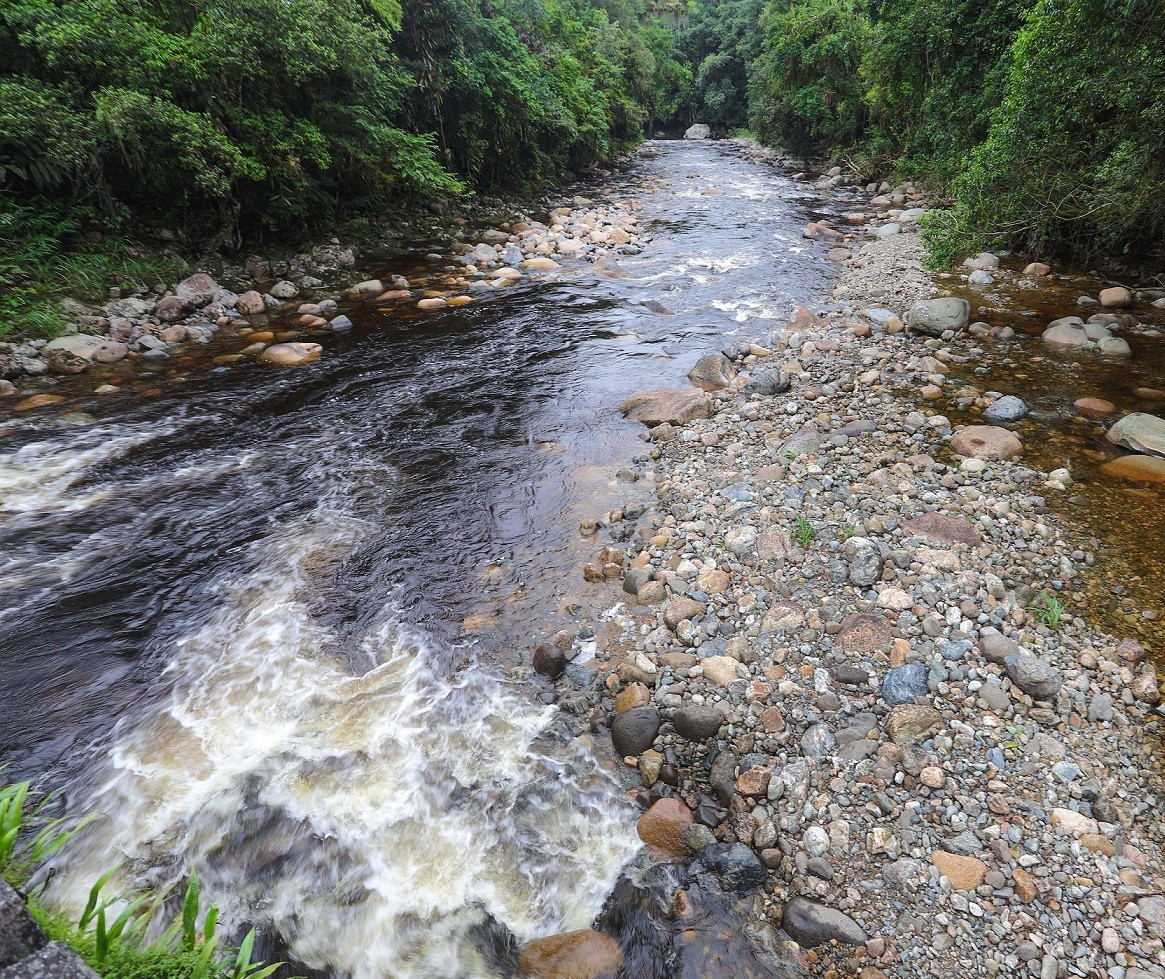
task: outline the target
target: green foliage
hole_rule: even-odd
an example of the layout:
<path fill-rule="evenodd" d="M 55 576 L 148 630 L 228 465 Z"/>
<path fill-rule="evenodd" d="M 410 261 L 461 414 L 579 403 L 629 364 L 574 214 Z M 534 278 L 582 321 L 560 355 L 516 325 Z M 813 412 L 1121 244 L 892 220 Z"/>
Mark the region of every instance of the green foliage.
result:
<path fill-rule="evenodd" d="M 69 319 L 59 308 L 55 298 L 61 294 L 92 301 L 103 299 L 110 287 L 136 288 L 139 283 L 171 282 L 185 274 L 186 265 L 139 248 L 117 233 L 115 222 L 102 218 L 89 208 L 36 194 L 24 202 L 0 193 L 0 341 L 10 337 L 52 337 L 58 334 Z M 104 234 L 89 233 L 99 225 L 107 228 Z"/>
<path fill-rule="evenodd" d="M 863 56 L 869 45 L 870 22 L 858 0 L 770 0 L 760 20 L 765 48 L 754 69 L 752 92 L 752 123 L 762 138 L 776 140 L 799 153 L 855 143 L 863 131 L 866 113 L 859 71 Z"/>
<path fill-rule="evenodd" d="M 1006 92 L 1010 45 L 1035 0 L 881 0 L 874 8 L 873 26 L 862 68 L 871 123 L 866 139 L 883 138 L 899 158 L 900 168 L 916 177 L 923 176 L 945 182 L 955 177 L 966 154 L 986 137 L 992 112 Z"/>
<path fill-rule="evenodd" d="M 636 4 L 622 9 L 593 0 L 425 0 L 402 6 L 394 0 L 171 0 L 12 0 L 0 7 L 0 34 L 7 56 L 0 69 L 0 184 L 24 197 L 40 191 L 60 200 L 92 202 L 108 215 L 126 207 L 137 216 L 179 224 L 217 246 L 265 230 L 283 233 L 357 213 L 373 213 L 398 200 L 456 196 L 475 188 L 531 185 L 602 161 L 640 138 L 661 85 L 682 67 L 664 57 L 669 41 Z"/>
<path fill-rule="evenodd" d="M 1101 252 L 1124 253 L 1157 245 L 1165 238 L 1165 50 L 1160 43 L 1165 17 L 1154 0 L 1104 4 L 1083 0 L 1040 0 L 1012 47 L 1007 96 L 994 118 L 987 139 L 973 151 L 955 184 L 955 209 L 932 228 L 931 237 L 940 253 L 952 256 L 985 244 L 1021 248 L 1037 254 L 1063 252 L 1089 257 Z"/>
<path fill-rule="evenodd" d="M 1028 606 L 1028 610 L 1033 612 L 1043 624 L 1053 629 L 1058 629 L 1068 606 L 1055 594 L 1048 592 L 1043 592 Z"/>
<path fill-rule="evenodd" d="M 267 979 L 282 965 L 253 962 L 255 929 L 248 931 L 236 950 L 221 946 L 216 931 L 219 910 L 212 906 L 200 921 L 201 886 L 197 873 L 191 872 L 178 916 L 158 938 L 147 938 L 147 931 L 161 914 L 169 893 L 167 888 L 153 894 L 119 895 L 106 900 L 103 891 L 115 874 L 112 870 L 100 878 L 91 889 L 85 909 L 75 924 L 30 898 L 29 909 L 51 939 L 68 944 L 105 979 Z M 44 816 L 50 796 L 34 801 L 29 781 L 0 786 L 0 873 L 13 885 L 24 887 L 35 867 L 65 846 L 94 816 L 79 821 Z"/>
<path fill-rule="evenodd" d="M 11 883 L 24 886 L 34 866 L 56 853 L 84 824 L 70 824 L 61 818 L 45 818 L 44 811 L 51 799 L 46 797 L 34 802 L 30 795 L 31 787 L 29 781 L 7 785 L 0 785 L 0 874 Z"/>
<path fill-rule="evenodd" d="M 809 520 L 803 515 L 798 515 L 795 519 L 793 536 L 802 548 L 806 548 L 816 538 L 816 532 Z"/>

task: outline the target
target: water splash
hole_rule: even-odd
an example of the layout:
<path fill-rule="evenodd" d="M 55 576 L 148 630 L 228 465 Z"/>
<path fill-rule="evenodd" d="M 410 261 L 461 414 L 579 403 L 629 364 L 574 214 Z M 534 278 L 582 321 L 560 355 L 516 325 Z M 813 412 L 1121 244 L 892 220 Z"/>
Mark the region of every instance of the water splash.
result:
<path fill-rule="evenodd" d="M 587 925 L 636 846 L 631 813 L 616 784 L 584 744 L 551 736 L 555 710 L 534 707 L 486 669 L 474 668 L 449 679 L 435 674 L 426 640 L 399 624 L 391 601 L 353 654 L 308 611 L 314 567 L 331 563 L 363 537 L 364 524 L 339 512 L 321 509 L 256 548 L 254 573 L 221 588 L 222 607 L 212 622 L 178 641 L 167 669 L 173 692 L 165 705 L 118 734 L 106 761 L 86 781 L 91 808 L 106 815 L 82 834 L 64 857 L 47 896 L 73 910 L 83 903 L 92 882 L 112 864 L 124 860 L 118 883 L 127 887 L 178 882 L 192 865 L 229 923 L 267 925 L 280 933 L 297 961 L 360 978 L 490 975 L 469 939 L 473 928 L 491 916 L 523 939 Z"/>

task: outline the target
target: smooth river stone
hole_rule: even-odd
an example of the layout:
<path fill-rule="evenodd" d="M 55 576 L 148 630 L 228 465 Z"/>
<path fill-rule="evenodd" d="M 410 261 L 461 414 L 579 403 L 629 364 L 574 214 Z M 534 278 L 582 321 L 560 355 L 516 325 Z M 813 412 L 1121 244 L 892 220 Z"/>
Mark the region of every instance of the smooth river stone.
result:
<path fill-rule="evenodd" d="M 1115 405 L 1110 401 L 1094 397 L 1084 397 L 1074 401 L 1074 406 L 1079 413 L 1087 417 L 1100 418 L 1112 414 L 1115 410 Z"/>
<path fill-rule="evenodd" d="M 969 426 L 955 434 L 951 441 L 951 448 L 958 455 L 991 461 L 1008 460 L 1021 455 L 1023 451 L 1022 443 L 1014 434 L 1007 430 L 996 426 Z"/>
<path fill-rule="evenodd" d="M 536 940 L 523 947 L 518 954 L 518 975 L 523 979 L 615 979 L 622 967 L 622 952 L 617 942 L 609 936 L 589 929 L 585 929 Z"/>
<path fill-rule="evenodd" d="M 320 344 L 307 342 L 292 342 L 276 344 L 269 347 L 261 353 L 260 360 L 281 366 L 294 366 L 309 363 L 319 359 L 323 349 Z"/>
<path fill-rule="evenodd" d="M 1137 452 L 1165 457 L 1165 419 L 1145 413 L 1136 412 L 1125 416 L 1113 425 L 1107 434 L 1108 440 L 1116 444 Z"/>
<path fill-rule="evenodd" d="M 682 389 L 656 389 L 633 394 L 620 407 L 620 411 L 631 421 L 637 421 L 651 427 L 666 423 L 680 425 L 692 420 L 710 418 L 712 413 L 711 401 L 702 390 Z"/>
<path fill-rule="evenodd" d="M 686 841 L 686 829 L 694 823 L 694 815 L 683 802 L 675 798 L 666 797 L 658 800 L 640 817 L 637 826 L 638 835 L 653 853 L 667 860 L 683 860 L 689 856 L 690 851 Z"/>
<path fill-rule="evenodd" d="M 1165 459 L 1154 456 L 1142 455 L 1128 455 L 1110 461 L 1101 466 L 1102 471 L 1111 476 L 1137 481 L 1160 483 L 1165 483 Z"/>

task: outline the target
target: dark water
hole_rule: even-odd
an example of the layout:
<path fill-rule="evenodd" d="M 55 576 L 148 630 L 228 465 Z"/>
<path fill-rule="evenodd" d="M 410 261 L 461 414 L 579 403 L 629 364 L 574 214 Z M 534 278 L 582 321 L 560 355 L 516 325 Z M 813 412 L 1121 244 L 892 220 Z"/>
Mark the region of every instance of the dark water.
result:
<path fill-rule="evenodd" d="M 634 279 L 602 279 L 582 263 L 552 281 L 521 284 L 492 299 L 436 315 L 355 308 L 355 332 L 329 341 L 319 363 L 285 371 L 247 362 L 212 368 L 211 357 L 243 346 L 239 339 L 133 377 L 124 366 L 60 384 L 68 403 L 0 421 L 0 647 L 3 651 L 0 758 L 11 777 L 31 776 L 65 789 L 70 806 L 106 814 L 78 844 L 55 886 L 56 901 L 77 904 L 99 872 L 124 860 L 124 884 L 173 881 L 196 865 L 228 921 L 256 921 L 280 932 L 299 962 L 360 977 L 490 975 L 468 936 L 486 920 L 500 921 L 522 940 L 588 924 L 636 846 L 633 817 L 616 782 L 585 744 L 553 740 L 553 714 L 507 672 L 533 640 L 580 621 L 559 609 L 585 590 L 578 570 L 591 545 L 577 535 L 578 521 L 647 491 L 613 476 L 645 447 L 614 409 L 634 389 L 681 383 L 695 356 L 737 335 L 751 340 L 777 330 L 794 305 L 823 292 L 831 273 L 820 249 L 799 237 L 811 200 L 778 170 L 741 160 L 729 145 L 666 143 L 612 185 L 581 188 L 593 200 L 639 198 L 646 251 L 620 261 Z M 368 273 L 442 274 L 405 258 Z M 123 383 L 119 395 L 86 394 L 104 379 Z M 651 300 L 675 315 L 647 312 Z"/>

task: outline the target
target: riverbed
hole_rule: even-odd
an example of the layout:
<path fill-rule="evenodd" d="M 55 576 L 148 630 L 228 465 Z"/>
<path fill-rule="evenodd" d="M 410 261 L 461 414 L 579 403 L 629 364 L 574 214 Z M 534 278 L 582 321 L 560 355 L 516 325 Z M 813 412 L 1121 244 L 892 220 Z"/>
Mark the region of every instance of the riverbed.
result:
<path fill-rule="evenodd" d="M 228 919 L 278 931 L 289 954 L 309 968 L 361 976 L 492 975 L 473 937 L 494 920 L 521 940 L 588 925 L 638 843 L 635 816 L 603 753 L 557 735 L 547 690 L 528 677 L 531 645 L 563 629 L 586 635 L 613 601 L 606 586 L 585 584 L 579 569 L 591 550 L 578 525 L 630 500 L 650 504 L 650 465 L 634 483 L 615 475 L 646 448 L 614 408 L 635 389 L 681 383 L 698 354 L 777 331 L 792 308 L 826 289 L 834 269 L 800 231 L 817 198 L 771 165 L 741 160 L 732 145 L 656 143 L 635 169 L 607 185 L 572 189 L 593 199 L 636 197 L 648 241 L 642 253 L 619 259 L 630 279 L 605 278 L 580 261 L 552 280 L 518 284 L 496 298 L 436 314 L 353 306 L 354 331 L 329 341 L 320 362 L 289 371 L 249 362 L 215 365 L 216 346 L 151 367 L 61 383 L 68 403 L 3 421 L 0 644 L 7 650 L 2 717 L 8 773 L 63 788 L 69 809 L 105 813 L 74 849 L 50 896 L 64 905 L 82 903 L 92 879 L 122 860 L 124 885 L 177 882 L 192 865 Z M 449 242 L 426 241 L 365 271 L 420 280 L 441 274 L 428 256 Z M 89 394 L 99 381 L 117 382 L 118 394 Z"/>

